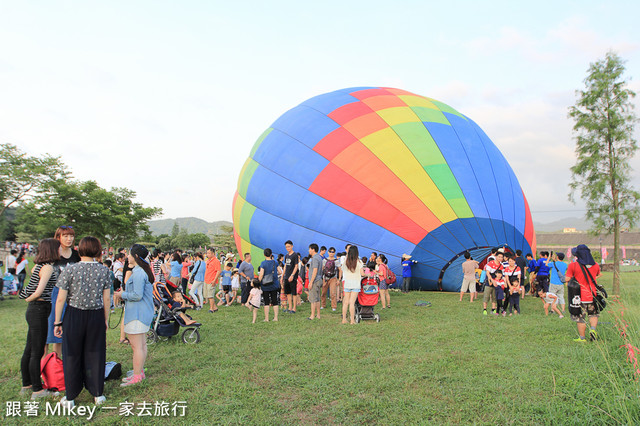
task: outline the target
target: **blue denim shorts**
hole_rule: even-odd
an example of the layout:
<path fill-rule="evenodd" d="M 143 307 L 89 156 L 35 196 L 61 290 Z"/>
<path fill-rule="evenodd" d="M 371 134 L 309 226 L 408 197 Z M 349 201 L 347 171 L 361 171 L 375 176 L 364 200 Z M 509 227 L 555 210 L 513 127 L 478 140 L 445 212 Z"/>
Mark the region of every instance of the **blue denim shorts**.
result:
<path fill-rule="evenodd" d="M 343 292 L 344 291 L 346 293 L 359 293 L 361 291 L 358 287 L 358 289 L 352 289 L 344 288 Z"/>

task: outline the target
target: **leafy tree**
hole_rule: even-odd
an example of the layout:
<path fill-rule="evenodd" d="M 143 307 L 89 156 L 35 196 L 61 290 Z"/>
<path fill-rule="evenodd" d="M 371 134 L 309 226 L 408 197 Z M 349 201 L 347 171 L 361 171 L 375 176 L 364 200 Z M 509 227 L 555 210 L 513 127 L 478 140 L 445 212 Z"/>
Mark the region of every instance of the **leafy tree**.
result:
<path fill-rule="evenodd" d="M 210 245 L 211 241 L 210 237 L 203 233 L 197 233 L 193 234 L 190 234 L 191 241 L 190 248 L 197 249 L 198 247 L 202 247 L 204 248 Z"/>
<path fill-rule="evenodd" d="M 222 249 L 226 251 L 231 250 L 237 251 L 233 234 L 233 226 L 223 225 L 220 228 L 220 233 L 216 234 L 213 238 L 213 243 L 215 248 Z"/>
<path fill-rule="evenodd" d="M 18 202 L 38 193 L 46 183 L 69 178 L 70 174 L 60 157 L 53 157 L 47 154 L 42 157 L 34 157 L 28 156 L 14 145 L 5 143 L 0 145 L 0 199 L 1 203 L 0 210 L 0 217 L 2 217 L 6 209 Z"/>
<path fill-rule="evenodd" d="M 180 232 L 180 228 L 177 222 L 177 220 L 173 225 L 171 233 L 171 237 L 174 238 L 178 237 L 178 236 Z M 186 230 L 185 231 L 186 233 Z"/>
<path fill-rule="evenodd" d="M 604 58 L 590 65 L 585 82 L 586 90 L 576 92 L 578 99 L 576 105 L 570 108 L 569 115 L 575 122 L 574 127 L 577 161 L 571 169 L 573 178 L 571 184 L 570 200 L 573 200 L 575 191 L 579 190 L 582 199 L 586 201 L 587 212 L 586 217 L 593 222 L 592 232 L 596 233 L 603 232 L 614 235 L 614 266 L 613 293 L 619 296 L 619 243 L 620 229 L 624 226 L 632 227 L 639 218 L 638 202 L 640 195 L 630 184 L 630 168 L 629 161 L 634 155 L 637 149 L 637 144 L 633 137 L 633 130 L 637 119 L 634 113 L 631 100 L 636 94 L 627 87 L 627 80 L 622 76 L 625 70 L 624 63 L 616 53 L 608 52 Z"/>
<path fill-rule="evenodd" d="M 161 214 L 161 208 L 145 207 L 141 204 L 134 202 L 135 192 L 125 188 L 114 188 L 107 190 L 100 187 L 93 181 L 82 182 L 57 180 L 46 184 L 44 190 L 22 206 L 17 215 L 18 231 L 26 232 L 39 238 L 51 236 L 56 228 L 61 225 L 73 226 L 77 236 L 92 235 L 102 240 L 108 248 L 115 244 L 126 245 L 136 241 L 140 235 L 149 231 L 147 220 Z"/>

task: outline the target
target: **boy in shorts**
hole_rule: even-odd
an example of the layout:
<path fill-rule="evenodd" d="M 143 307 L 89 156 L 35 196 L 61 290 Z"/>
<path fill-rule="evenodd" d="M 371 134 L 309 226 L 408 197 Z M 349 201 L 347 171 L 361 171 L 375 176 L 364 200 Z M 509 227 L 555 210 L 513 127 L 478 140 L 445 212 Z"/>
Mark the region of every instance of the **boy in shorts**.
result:
<path fill-rule="evenodd" d="M 544 302 L 545 315 L 549 316 L 549 306 L 551 306 L 552 311 L 558 314 L 559 318 L 564 318 L 560 310 L 556 306 L 558 298 L 555 294 L 549 292 L 545 292 L 543 287 L 539 285 L 538 291 L 538 295 Z"/>

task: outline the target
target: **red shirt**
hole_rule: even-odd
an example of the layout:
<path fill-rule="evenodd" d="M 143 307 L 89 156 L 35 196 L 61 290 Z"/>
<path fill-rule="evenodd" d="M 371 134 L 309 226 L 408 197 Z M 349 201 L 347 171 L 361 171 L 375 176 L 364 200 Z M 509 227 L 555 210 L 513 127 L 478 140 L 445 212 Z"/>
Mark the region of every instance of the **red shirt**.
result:
<path fill-rule="evenodd" d="M 593 294 L 598 294 L 593 281 L 589 278 L 588 274 L 584 274 L 578 262 L 575 261 L 570 263 L 567 269 L 565 276 L 568 280 L 574 276 L 580 285 L 580 296 L 582 302 L 593 302 Z M 591 274 L 594 280 L 600 273 L 600 268 L 598 264 L 594 264 L 596 265 L 584 266 Z"/>
<path fill-rule="evenodd" d="M 221 265 L 219 260 L 215 257 L 206 260 L 205 282 L 205 284 L 211 284 L 215 285 L 218 283 L 214 282 L 221 271 Z"/>

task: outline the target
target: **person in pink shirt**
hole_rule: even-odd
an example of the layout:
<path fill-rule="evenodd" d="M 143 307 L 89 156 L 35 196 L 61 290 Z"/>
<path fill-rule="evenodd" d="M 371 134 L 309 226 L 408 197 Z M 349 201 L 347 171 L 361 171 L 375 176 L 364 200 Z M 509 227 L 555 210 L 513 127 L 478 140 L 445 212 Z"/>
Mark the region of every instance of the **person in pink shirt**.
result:
<path fill-rule="evenodd" d="M 252 311 L 253 317 L 252 323 L 256 323 L 257 313 L 261 304 L 262 296 L 262 292 L 260 283 L 259 279 L 254 278 L 251 282 L 252 289 L 251 290 L 247 301 L 245 305 L 247 307 Z"/>

